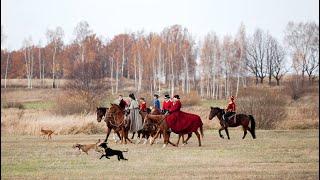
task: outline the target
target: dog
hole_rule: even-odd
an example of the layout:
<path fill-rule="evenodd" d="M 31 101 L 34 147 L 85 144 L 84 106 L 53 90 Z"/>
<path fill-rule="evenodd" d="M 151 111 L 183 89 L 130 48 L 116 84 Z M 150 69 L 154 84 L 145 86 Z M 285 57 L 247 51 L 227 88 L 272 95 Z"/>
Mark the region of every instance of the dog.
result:
<path fill-rule="evenodd" d="M 99 148 L 98 145 L 100 142 L 100 138 L 97 143 L 93 144 L 85 144 L 87 145 L 83 144 L 85 145 L 81 144 L 77 144 L 73 145 L 73 148 L 78 148 L 78 149 L 83 151 L 84 152 L 88 155 L 88 151 L 92 149 L 96 150 L 95 151 L 100 153 L 103 154 L 103 149 Z"/>
<path fill-rule="evenodd" d="M 40 130 L 41 133 L 41 137 L 42 135 L 44 139 L 47 134 L 49 140 L 49 138 L 52 139 L 51 135 L 54 134 L 58 135 L 55 133 L 53 133 L 55 132 L 49 129 L 45 130 L 46 129 L 41 128 L 41 132 Z"/>
<path fill-rule="evenodd" d="M 107 159 L 111 159 L 108 157 L 116 155 L 118 159 L 118 161 L 123 160 L 129 160 L 125 158 L 124 159 L 123 152 L 129 152 L 127 151 L 114 150 L 108 147 L 106 142 L 104 142 L 99 145 L 99 146 L 103 148 L 105 150 L 105 154 L 103 154 L 100 158 L 100 159 L 104 157 L 104 155 Z"/>

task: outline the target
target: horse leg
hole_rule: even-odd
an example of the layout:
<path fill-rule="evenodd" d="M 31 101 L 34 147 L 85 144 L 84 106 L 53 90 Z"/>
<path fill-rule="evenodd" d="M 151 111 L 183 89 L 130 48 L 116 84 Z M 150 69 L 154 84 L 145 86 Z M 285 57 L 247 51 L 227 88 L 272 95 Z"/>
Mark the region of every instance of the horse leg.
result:
<path fill-rule="evenodd" d="M 108 126 L 107 128 L 107 134 L 104 142 L 107 142 L 108 138 L 110 134 L 111 130 Z"/>
<path fill-rule="evenodd" d="M 119 132 L 117 130 L 116 133 L 119 138 L 120 141 L 121 139 L 121 137 Z M 118 141 L 117 139 L 116 142 Z"/>
<path fill-rule="evenodd" d="M 181 137 L 182 136 L 183 143 L 184 141 L 184 136 L 183 135 L 179 134 L 177 143 L 176 144 L 177 148 Z"/>
<path fill-rule="evenodd" d="M 224 130 L 224 127 L 221 127 L 219 130 L 219 134 L 220 138 L 224 139 L 224 137 L 221 133 L 222 130 Z"/>
<path fill-rule="evenodd" d="M 188 137 L 187 138 L 184 142 L 184 144 L 187 144 L 188 140 L 192 137 L 192 133 L 188 133 Z"/>
<path fill-rule="evenodd" d="M 245 127 L 243 127 L 244 134 L 242 138 L 243 139 L 244 139 L 247 133 L 247 128 Z"/>
<path fill-rule="evenodd" d="M 155 136 L 151 138 L 151 140 L 150 144 L 152 145 L 157 137 L 158 137 L 160 133 L 160 128 L 155 135 Z"/>
<path fill-rule="evenodd" d="M 227 128 L 225 128 L 226 133 L 229 140 L 230 140 L 229 133 Z"/>
<path fill-rule="evenodd" d="M 195 133 L 198 139 L 199 145 L 200 146 L 201 146 L 201 142 L 200 135 L 198 131 L 193 132 Z"/>
<path fill-rule="evenodd" d="M 133 132 L 132 135 L 131 139 L 133 139 L 135 134 L 135 132 Z"/>
<path fill-rule="evenodd" d="M 129 139 L 129 134 L 128 130 L 124 129 L 125 139 L 129 141 L 130 143 L 134 143 Z"/>
<path fill-rule="evenodd" d="M 254 136 L 251 128 L 249 127 L 247 127 L 248 130 L 254 139 Z"/>
<path fill-rule="evenodd" d="M 167 141 L 166 145 L 169 143 L 174 146 L 175 146 L 177 145 L 173 143 L 169 140 L 170 136 L 170 133 L 165 133 L 167 136 Z M 164 147 L 166 147 L 165 145 Z"/>

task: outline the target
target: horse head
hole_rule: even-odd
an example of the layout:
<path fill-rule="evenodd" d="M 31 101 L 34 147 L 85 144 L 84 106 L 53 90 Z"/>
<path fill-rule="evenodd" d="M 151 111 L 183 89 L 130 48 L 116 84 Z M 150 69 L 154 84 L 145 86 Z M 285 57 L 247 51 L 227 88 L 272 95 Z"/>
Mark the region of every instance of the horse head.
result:
<path fill-rule="evenodd" d="M 117 112 L 121 111 L 120 105 L 119 107 L 117 104 L 112 104 L 111 102 L 111 107 L 109 109 L 108 113 L 113 114 L 117 113 Z"/>
<path fill-rule="evenodd" d="M 218 107 L 210 107 L 211 109 L 210 108 L 209 120 L 212 120 L 215 116 L 219 115 L 220 112 L 222 116 L 223 109 L 221 109 Z"/>
<path fill-rule="evenodd" d="M 106 114 L 108 108 L 102 107 L 97 107 L 96 111 L 97 117 L 97 121 L 100 122 L 101 122 L 102 119 Z"/>

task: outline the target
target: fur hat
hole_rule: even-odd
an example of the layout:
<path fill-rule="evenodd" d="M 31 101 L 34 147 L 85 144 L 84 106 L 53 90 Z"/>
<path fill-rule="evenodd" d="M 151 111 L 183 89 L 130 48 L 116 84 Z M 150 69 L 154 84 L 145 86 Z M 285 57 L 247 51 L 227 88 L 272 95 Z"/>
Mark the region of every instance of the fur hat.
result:
<path fill-rule="evenodd" d="M 180 99 L 179 95 L 174 95 L 174 98 L 179 99 Z"/>

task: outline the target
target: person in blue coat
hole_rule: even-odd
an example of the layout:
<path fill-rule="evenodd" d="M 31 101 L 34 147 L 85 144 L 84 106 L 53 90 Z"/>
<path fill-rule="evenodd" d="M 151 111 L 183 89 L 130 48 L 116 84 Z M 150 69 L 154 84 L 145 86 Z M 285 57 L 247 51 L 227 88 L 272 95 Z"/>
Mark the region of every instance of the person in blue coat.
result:
<path fill-rule="evenodd" d="M 159 95 L 155 94 L 154 95 L 154 99 L 153 104 L 154 108 L 155 108 L 160 111 L 161 111 L 160 104 L 160 102 L 158 98 L 159 98 Z"/>

